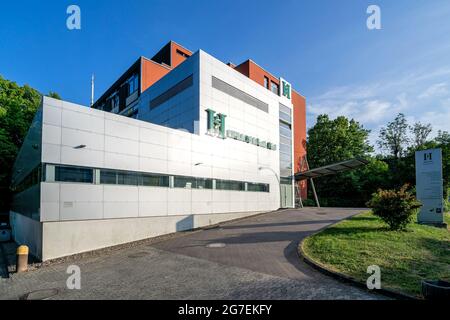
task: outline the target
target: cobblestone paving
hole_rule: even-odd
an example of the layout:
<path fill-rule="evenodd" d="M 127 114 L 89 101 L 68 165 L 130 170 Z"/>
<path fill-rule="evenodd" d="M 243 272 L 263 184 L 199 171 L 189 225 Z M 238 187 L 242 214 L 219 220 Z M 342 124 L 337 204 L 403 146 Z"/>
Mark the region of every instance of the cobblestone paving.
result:
<path fill-rule="evenodd" d="M 18 275 L 13 274 L 9 279 L 0 279 L 0 299 L 19 299 L 29 292 L 45 289 L 58 289 L 59 293 L 49 299 L 251 299 L 384 299 L 384 297 L 366 292 L 318 274 L 311 269 L 297 278 L 277 272 L 260 272 L 251 267 L 247 268 L 243 265 L 235 265 L 217 262 L 212 259 L 195 257 L 189 252 L 174 252 L 180 249 L 162 249 L 158 247 L 172 246 L 178 242 L 169 240 L 156 245 L 152 244 L 138 246 L 92 257 L 73 262 L 50 265 L 31 272 Z M 70 264 L 77 264 L 81 270 L 81 290 L 68 290 L 65 284 L 69 275 L 65 272 Z M 212 230 L 198 232 L 181 238 L 185 244 L 190 242 L 189 238 L 194 238 L 205 232 L 216 232 Z M 234 223 L 233 226 L 248 225 L 251 219 Z M 239 246 L 238 235 L 234 234 L 235 245 Z M 258 223 L 264 223 L 259 216 Z M 223 250 L 219 248 L 203 250 Z"/>

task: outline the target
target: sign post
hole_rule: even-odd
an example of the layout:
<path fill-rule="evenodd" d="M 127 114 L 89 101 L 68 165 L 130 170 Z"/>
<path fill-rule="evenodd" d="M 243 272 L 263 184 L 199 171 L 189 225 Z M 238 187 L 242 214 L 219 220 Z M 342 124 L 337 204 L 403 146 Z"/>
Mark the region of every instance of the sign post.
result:
<path fill-rule="evenodd" d="M 417 151 L 415 155 L 416 169 L 416 188 L 417 198 L 422 204 L 418 218 L 418 222 L 427 224 L 444 225 L 443 192 L 442 156 L 442 149 L 431 149 L 429 150 Z"/>

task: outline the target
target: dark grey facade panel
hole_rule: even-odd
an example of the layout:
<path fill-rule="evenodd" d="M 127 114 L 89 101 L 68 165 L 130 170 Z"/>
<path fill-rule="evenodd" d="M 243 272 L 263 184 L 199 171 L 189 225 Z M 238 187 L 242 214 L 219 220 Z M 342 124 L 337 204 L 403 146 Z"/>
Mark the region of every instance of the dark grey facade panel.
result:
<path fill-rule="evenodd" d="M 250 105 L 251 105 L 267 113 L 268 113 L 269 108 L 268 104 L 252 96 L 233 86 L 213 76 L 212 77 L 212 87 L 225 93 Z"/>
<path fill-rule="evenodd" d="M 151 100 L 150 103 L 150 109 L 153 109 L 157 107 L 170 99 L 185 90 L 193 85 L 193 75 L 191 75 L 186 78 L 175 85 L 157 97 Z"/>

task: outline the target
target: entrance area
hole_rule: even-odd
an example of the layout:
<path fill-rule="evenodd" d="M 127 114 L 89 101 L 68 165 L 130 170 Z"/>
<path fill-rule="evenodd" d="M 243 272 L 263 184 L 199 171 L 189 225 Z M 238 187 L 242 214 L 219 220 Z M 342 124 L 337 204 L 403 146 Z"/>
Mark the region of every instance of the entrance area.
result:
<path fill-rule="evenodd" d="M 292 208 L 293 206 L 293 189 L 292 184 L 281 184 L 280 189 L 281 194 L 280 198 L 281 202 L 281 208 Z"/>

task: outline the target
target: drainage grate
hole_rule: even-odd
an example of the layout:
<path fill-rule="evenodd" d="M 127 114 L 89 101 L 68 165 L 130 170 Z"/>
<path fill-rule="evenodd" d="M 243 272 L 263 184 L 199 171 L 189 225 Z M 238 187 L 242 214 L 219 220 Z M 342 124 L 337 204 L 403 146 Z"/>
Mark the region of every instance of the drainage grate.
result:
<path fill-rule="evenodd" d="M 131 259 L 139 258 L 143 257 L 149 254 L 148 252 L 139 252 L 132 254 L 127 257 L 129 258 L 133 258 Z"/>
<path fill-rule="evenodd" d="M 226 244 L 224 243 L 212 243 L 205 246 L 208 248 L 222 248 L 226 247 Z"/>
<path fill-rule="evenodd" d="M 33 291 L 28 293 L 23 296 L 23 300 L 45 300 L 49 298 L 53 297 L 59 294 L 59 289 L 53 288 L 49 289 L 45 289 Z"/>

